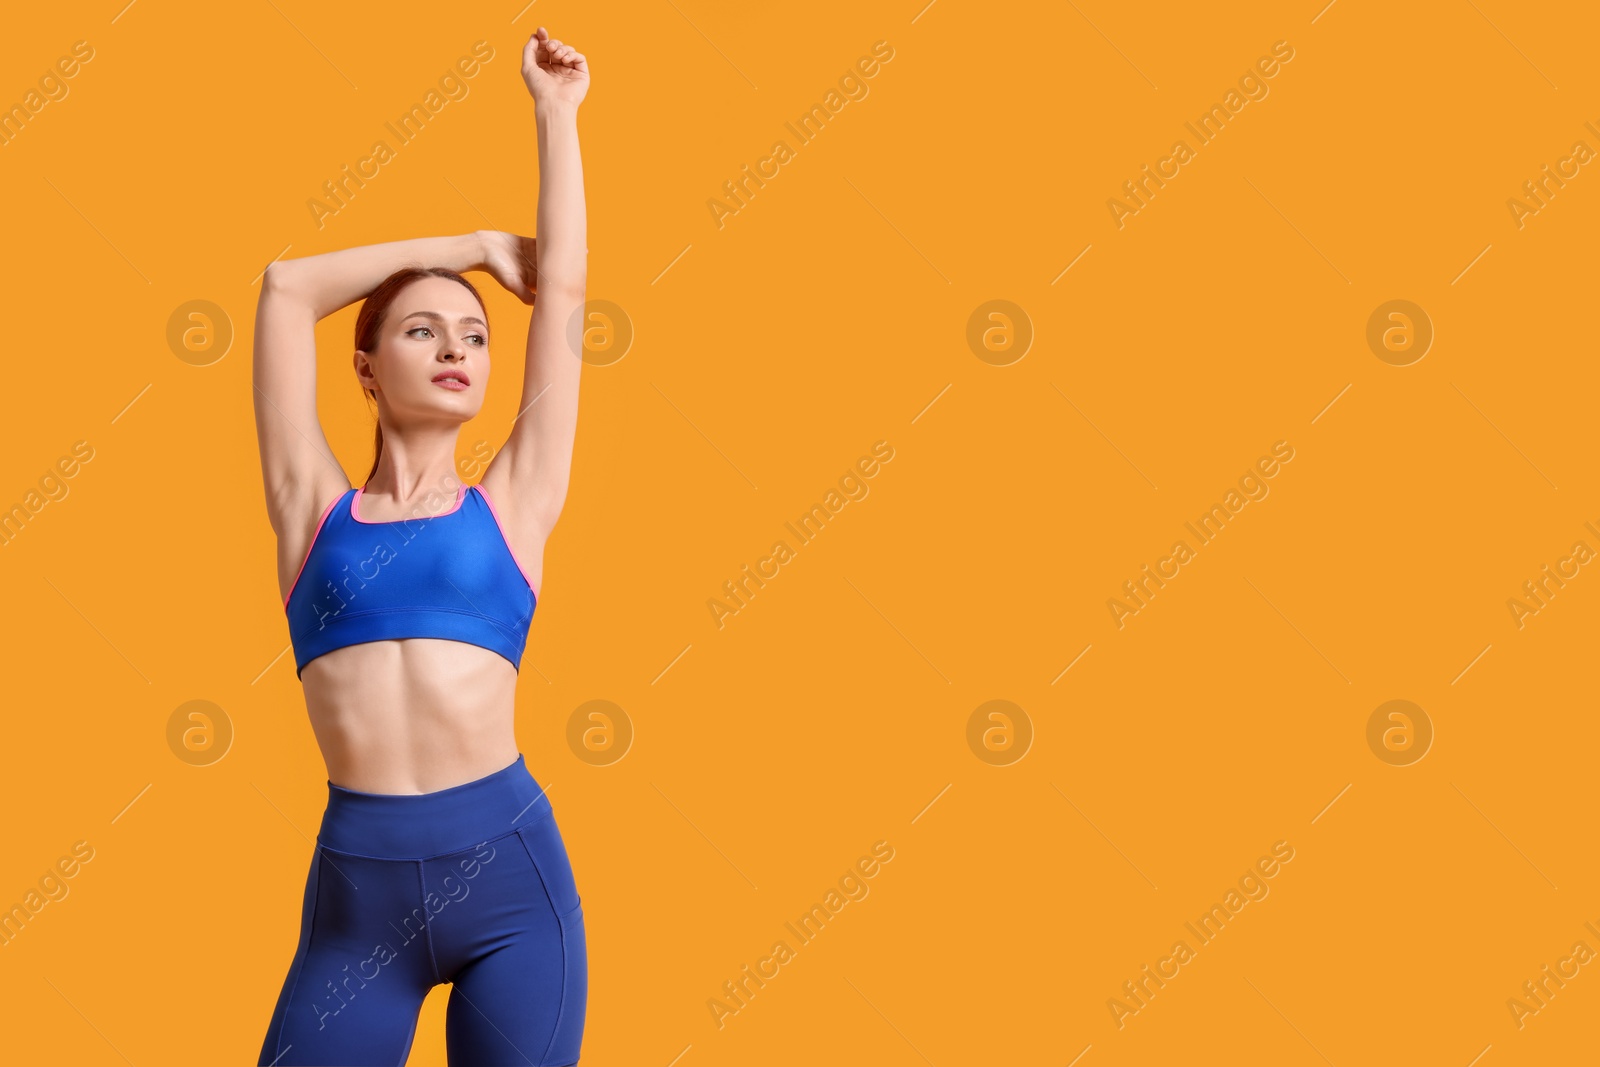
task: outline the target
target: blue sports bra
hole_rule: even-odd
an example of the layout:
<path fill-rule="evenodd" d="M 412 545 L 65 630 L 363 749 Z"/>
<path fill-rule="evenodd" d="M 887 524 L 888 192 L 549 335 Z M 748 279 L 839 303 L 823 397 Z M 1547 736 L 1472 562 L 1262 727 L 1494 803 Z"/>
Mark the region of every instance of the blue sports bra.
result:
<path fill-rule="evenodd" d="M 285 603 L 298 678 L 308 662 L 340 647 L 386 639 L 441 638 L 477 645 L 501 654 L 519 669 L 537 599 L 530 580 L 513 553 L 492 503 L 482 487 L 461 485 L 455 507 L 440 514 L 383 522 L 369 522 L 359 518 L 359 501 L 365 487 L 348 489 L 326 508 Z"/>

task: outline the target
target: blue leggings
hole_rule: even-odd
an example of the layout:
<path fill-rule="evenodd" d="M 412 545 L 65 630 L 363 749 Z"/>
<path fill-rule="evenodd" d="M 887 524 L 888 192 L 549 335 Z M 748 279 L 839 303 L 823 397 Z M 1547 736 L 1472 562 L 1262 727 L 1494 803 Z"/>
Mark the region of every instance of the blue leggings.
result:
<path fill-rule="evenodd" d="M 447 1061 L 452 1065 L 507 1064 L 541 1067 L 578 1063 L 587 999 L 587 955 L 583 913 L 568 856 L 550 804 L 519 754 L 515 763 L 484 778 L 426 794 L 369 794 L 329 784 L 329 796 L 305 888 L 298 944 L 262 1047 L 260 1065 L 402 1065 L 407 1061 L 423 999 L 436 984 L 451 983 L 446 1022 Z"/>

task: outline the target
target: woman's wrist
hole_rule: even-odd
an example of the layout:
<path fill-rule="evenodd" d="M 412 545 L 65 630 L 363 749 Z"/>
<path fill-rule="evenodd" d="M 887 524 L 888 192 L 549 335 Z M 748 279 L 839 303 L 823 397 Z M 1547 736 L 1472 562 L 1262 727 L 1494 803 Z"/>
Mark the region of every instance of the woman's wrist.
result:
<path fill-rule="evenodd" d="M 489 243 L 494 231 L 484 230 L 476 230 L 459 238 L 462 244 L 460 257 L 466 266 L 455 267 L 460 274 L 469 271 L 487 271 Z"/>
<path fill-rule="evenodd" d="M 536 100 L 534 109 L 536 120 L 540 125 L 555 121 L 564 121 L 575 118 L 578 110 L 578 105 L 552 100 Z"/>

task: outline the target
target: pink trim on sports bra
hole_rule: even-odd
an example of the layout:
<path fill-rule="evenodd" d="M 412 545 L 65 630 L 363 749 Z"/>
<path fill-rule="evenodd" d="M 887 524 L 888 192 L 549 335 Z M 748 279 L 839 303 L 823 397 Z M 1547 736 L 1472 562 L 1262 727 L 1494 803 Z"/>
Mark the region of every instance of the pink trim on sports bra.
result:
<path fill-rule="evenodd" d="M 484 501 L 488 506 L 509 553 L 534 595 L 536 604 L 538 599 L 538 590 L 534 588 L 533 582 L 517 557 L 495 507 L 486 490 L 480 484 L 476 484 L 472 487 L 477 490 Z"/>
<path fill-rule="evenodd" d="M 364 486 L 357 489 L 351 501 L 350 515 L 357 522 L 369 525 L 381 525 L 393 523 L 442 517 L 456 512 L 460 508 L 465 496 L 467 486 L 463 482 L 458 490 L 457 499 L 453 507 L 446 511 L 432 515 L 426 515 L 414 516 L 399 520 L 384 520 L 370 521 L 361 519 L 358 508 L 359 500 L 364 490 Z"/>
<path fill-rule="evenodd" d="M 333 509 L 348 490 L 343 491 L 330 502 L 323 511 L 316 529 L 306 551 L 305 555 L 293 581 L 289 592 L 284 599 L 284 606 L 286 611 L 290 599 L 303 571 L 322 528 Z"/>

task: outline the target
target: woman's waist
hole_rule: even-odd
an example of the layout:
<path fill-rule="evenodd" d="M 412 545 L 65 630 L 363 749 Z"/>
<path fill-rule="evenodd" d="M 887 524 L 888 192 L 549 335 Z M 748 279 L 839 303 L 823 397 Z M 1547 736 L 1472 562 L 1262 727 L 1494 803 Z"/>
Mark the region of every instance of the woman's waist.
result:
<path fill-rule="evenodd" d="M 471 780 L 424 792 L 379 792 L 354 789 L 328 781 L 328 802 L 318 834 L 318 844 L 337 852 L 387 859 L 423 859 L 456 852 L 536 824 L 553 814 L 544 790 L 528 769 L 520 751 L 513 760 Z"/>
<path fill-rule="evenodd" d="M 507 766 L 517 755 L 514 706 L 508 696 L 503 704 L 464 702 L 443 707 L 412 704 L 409 699 L 397 701 L 400 706 L 308 706 L 310 722 L 324 761 L 329 782 L 349 789 L 376 794 L 423 794 L 471 781 Z"/>

